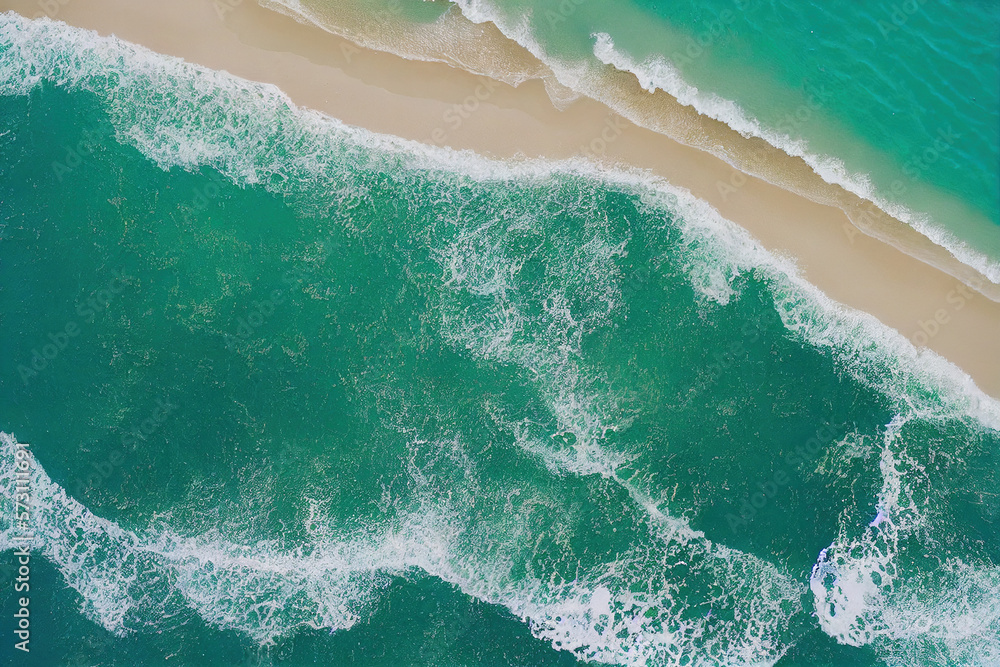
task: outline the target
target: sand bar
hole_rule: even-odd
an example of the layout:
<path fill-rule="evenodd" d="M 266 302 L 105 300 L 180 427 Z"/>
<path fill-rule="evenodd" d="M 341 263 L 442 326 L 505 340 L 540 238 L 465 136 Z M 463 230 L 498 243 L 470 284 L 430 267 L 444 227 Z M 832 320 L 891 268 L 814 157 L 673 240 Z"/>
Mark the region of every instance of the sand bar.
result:
<path fill-rule="evenodd" d="M 968 290 L 955 278 L 879 240 L 856 231 L 841 208 L 824 205 L 738 171 L 714 156 L 627 122 L 599 102 L 583 98 L 561 111 L 552 104 L 541 82 L 534 79 L 515 88 L 441 63 L 420 62 L 358 47 L 348 41 L 258 6 L 253 0 L 169 0 L 49 0 L 41 3 L 24 0 L 0 0 L 0 10 L 13 10 L 31 18 L 47 12 L 58 20 L 137 43 L 153 50 L 249 79 L 278 85 L 297 104 L 321 111 L 350 124 L 407 138 L 503 158 L 519 156 L 561 158 L 596 152 L 600 160 L 647 169 L 714 205 L 721 214 L 748 229 L 768 250 L 794 258 L 806 278 L 835 300 L 870 313 L 918 343 L 922 343 L 961 367 L 988 393 L 1000 398 L 1000 304 Z"/>

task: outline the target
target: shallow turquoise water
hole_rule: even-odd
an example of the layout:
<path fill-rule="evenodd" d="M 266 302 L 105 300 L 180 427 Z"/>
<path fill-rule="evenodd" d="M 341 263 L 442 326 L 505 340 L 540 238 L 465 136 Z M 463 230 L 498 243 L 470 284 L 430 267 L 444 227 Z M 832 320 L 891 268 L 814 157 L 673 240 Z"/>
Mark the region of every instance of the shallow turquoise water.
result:
<path fill-rule="evenodd" d="M 0 656 L 28 664 L 237 664 L 777 664 L 781 665 L 984 664 L 1000 659 L 1000 500 L 995 493 L 1000 440 L 1000 409 L 953 367 L 914 348 L 871 318 L 835 307 L 731 225 L 671 186 L 571 164 L 505 164 L 383 137 L 290 106 L 277 91 L 48 22 L 0 17 L 0 311 L 3 315 L 0 478 L 12 488 L 16 443 L 29 443 L 32 454 L 32 654 L 16 655 L 6 628 Z M 7 492 L 0 544 L 8 561 L 18 531 Z M 10 620 L 18 603 L 5 585 L 0 616 Z"/>

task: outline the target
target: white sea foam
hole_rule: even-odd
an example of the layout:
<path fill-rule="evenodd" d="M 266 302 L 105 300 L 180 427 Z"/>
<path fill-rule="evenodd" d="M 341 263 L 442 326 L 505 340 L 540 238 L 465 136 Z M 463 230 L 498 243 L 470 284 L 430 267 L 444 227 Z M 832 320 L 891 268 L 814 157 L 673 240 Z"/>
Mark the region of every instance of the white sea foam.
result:
<path fill-rule="evenodd" d="M 683 601 L 670 598 L 684 582 L 661 581 L 670 564 L 658 562 L 671 556 L 633 549 L 607 564 L 577 569 L 574 581 L 513 575 L 514 562 L 531 557 L 534 538 L 520 527 L 524 512 L 538 512 L 538 499 L 531 498 L 507 514 L 490 541 L 474 538 L 483 527 L 468 512 L 468 489 L 454 488 L 460 503 L 427 497 L 422 507 L 364 535 L 344 536 L 331 529 L 315 531 L 317 542 L 290 548 L 264 541 L 251 545 L 234 544 L 217 531 L 193 537 L 180 535 L 163 524 L 135 532 L 96 516 L 66 494 L 32 458 L 33 523 L 37 536 L 31 548 L 49 560 L 83 599 L 82 612 L 119 637 L 135 631 L 161 631 L 184 623 L 190 611 L 216 627 L 238 631 L 265 645 L 302 627 L 348 629 L 371 614 L 372 604 L 393 578 L 423 573 L 449 583 L 472 597 L 505 607 L 556 648 L 575 651 L 591 659 L 622 665 L 683 664 L 696 655 L 696 664 L 774 663 L 787 647 L 779 640 L 801 595 L 801 587 L 770 566 L 725 550 L 713 556 L 710 573 L 722 587 L 714 602 L 719 610 L 728 603 L 736 605 L 736 621 L 714 623 L 710 637 L 707 633 L 708 618 L 685 619 Z M 0 484 L 11 489 L 15 438 L 0 433 Z M 11 497 L 0 494 L 4 517 L 11 514 Z M 6 530 L 0 534 L 0 543 L 6 550 L 13 546 Z"/>
<path fill-rule="evenodd" d="M 820 556 L 809 579 L 817 617 L 823 630 L 842 643 L 856 646 L 871 645 L 894 662 L 916 665 L 943 659 L 949 664 L 993 665 L 1000 663 L 1000 568 L 987 563 L 970 563 L 949 554 L 948 526 L 931 527 L 928 515 L 932 510 L 921 490 L 932 487 L 926 471 L 919 461 L 907 452 L 903 431 L 909 419 L 900 415 L 886 426 L 880 463 L 883 485 L 876 500 L 880 520 L 863 527 L 842 524 L 841 534 Z"/>

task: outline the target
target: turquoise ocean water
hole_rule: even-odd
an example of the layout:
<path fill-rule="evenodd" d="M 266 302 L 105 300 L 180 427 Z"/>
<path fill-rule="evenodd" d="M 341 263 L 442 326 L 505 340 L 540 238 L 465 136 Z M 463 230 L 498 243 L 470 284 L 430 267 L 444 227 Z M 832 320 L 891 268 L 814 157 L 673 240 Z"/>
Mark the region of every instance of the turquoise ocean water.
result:
<path fill-rule="evenodd" d="M 715 211 L 668 183 L 573 162 L 507 164 L 374 134 L 292 105 L 279 91 L 55 23 L 0 15 L 0 349 L 6 365 L 0 394 L 1 576 L 13 582 L 18 537 L 31 530 L 31 654 L 14 650 L 17 595 L 5 582 L 0 602 L 0 657 L 6 664 L 709 665 L 1000 665 L 1000 407 L 954 367 L 863 314 L 837 306 Z M 20 526 L 12 498 L 18 461 L 30 461 L 31 518 Z M 923 176 L 943 191 L 956 192 L 943 165 Z M 963 200 L 995 221 L 988 194 Z M 974 143 L 965 149 L 985 160 L 990 148 Z"/>

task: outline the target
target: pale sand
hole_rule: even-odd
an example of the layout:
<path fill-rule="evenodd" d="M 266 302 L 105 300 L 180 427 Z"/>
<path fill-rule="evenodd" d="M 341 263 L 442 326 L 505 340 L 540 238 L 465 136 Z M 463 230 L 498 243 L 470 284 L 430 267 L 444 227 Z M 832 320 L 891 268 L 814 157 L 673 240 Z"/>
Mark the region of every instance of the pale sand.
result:
<path fill-rule="evenodd" d="M 153 50 L 253 80 L 276 84 L 299 105 L 319 110 L 350 124 L 403 137 L 504 158 L 518 156 L 560 158 L 583 154 L 602 133 L 609 139 L 600 159 L 652 171 L 713 205 L 722 215 L 748 229 L 768 250 L 794 258 L 806 278 L 835 300 L 870 313 L 913 340 L 926 345 L 964 369 L 989 395 L 1000 396 L 1000 305 L 979 294 L 965 298 L 958 280 L 887 244 L 857 231 L 840 208 L 821 204 L 742 173 L 712 155 L 622 121 L 601 103 L 581 98 L 562 112 L 555 108 L 537 79 L 515 88 L 439 63 L 417 62 L 362 48 L 314 27 L 303 25 L 244 0 L 222 17 L 211 0 L 70 0 L 53 14 L 59 20 L 143 45 Z M 12 9 L 28 17 L 42 14 L 41 5 L 23 0 L 0 0 L 0 10 Z M 455 107 L 480 96 L 475 111 L 458 116 Z M 936 318 L 940 321 L 933 336 L 920 337 L 921 325 Z M 730 191 L 719 184 L 743 184 Z"/>

